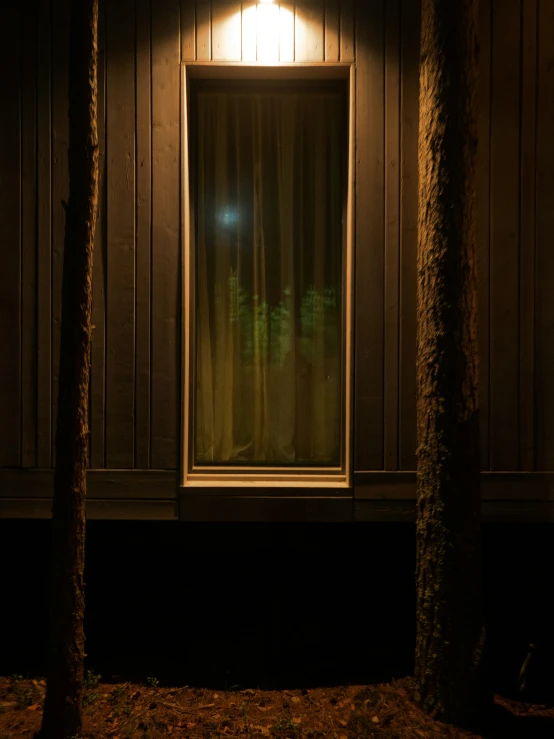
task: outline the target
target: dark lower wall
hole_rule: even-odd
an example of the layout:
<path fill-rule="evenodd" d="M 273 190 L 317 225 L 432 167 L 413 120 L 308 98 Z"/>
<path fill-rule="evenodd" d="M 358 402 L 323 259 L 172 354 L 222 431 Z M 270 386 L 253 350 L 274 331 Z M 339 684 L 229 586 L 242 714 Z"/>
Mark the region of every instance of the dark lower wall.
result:
<path fill-rule="evenodd" d="M 311 687 L 324 684 L 358 684 L 399 677 L 412 671 L 415 618 L 415 542 L 412 524 L 311 525 L 191 524 L 148 522 L 88 522 L 85 572 L 87 665 L 107 680 L 116 675 L 137 680 L 152 676 L 168 682 L 217 687 Z M 550 527 L 485 525 L 483 533 L 487 622 L 495 688 L 512 691 L 529 641 L 536 642 L 544 653 L 552 655 L 552 600 L 547 586 L 554 564 L 553 540 Z M 44 674 L 46 664 L 50 523 L 46 521 L 0 521 L 0 561 L 10 565 L 2 570 L 0 621 L 4 638 L 0 660 L 0 674 Z M 552 685 L 552 673 L 547 664 L 541 678 Z"/>
<path fill-rule="evenodd" d="M 181 388 L 180 201 L 180 59 L 211 59 L 225 54 L 219 23 L 233 3 L 180 0 L 101 0 L 99 35 L 99 120 L 101 187 L 94 270 L 91 400 L 91 467 L 119 469 L 177 469 L 179 465 Z M 554 6 L 539 0 L 482 0 L 478 197 L 482 458 L 484 470 L 552 470 L 554 465 L 554 310 L 552 234 L 554 230 Z M 303 21 L 310 17 L 315 32 L 292 44 L 299 59 L 356 60 L 357 194 L 356 213 L 355 470 L 409 470 L 415 467 L 415 259 L 417 243 L 417 153 L 419 0 L 359 0 L 354 24 L 352 0 L 338 2 L 280 3 Z M 31 0 L 27 3 L 8 2 L 3 18 L 0 148 L 0 344 L 0 467 L 52 467 L 57 388 L 64 205 L 67 196 L 67 56 L 68 0 Z"/>

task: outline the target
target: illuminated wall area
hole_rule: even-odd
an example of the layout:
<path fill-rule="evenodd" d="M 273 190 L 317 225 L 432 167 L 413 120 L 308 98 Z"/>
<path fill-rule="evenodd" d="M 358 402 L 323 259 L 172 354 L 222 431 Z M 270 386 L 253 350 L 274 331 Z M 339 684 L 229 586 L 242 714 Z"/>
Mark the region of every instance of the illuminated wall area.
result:
<path fill-rule="evenodd" d="M 198 2 L 195 7 L 184 7 L 182 20 L 183 36 L 183 61 L 237 61 L 275 64 L 281 62 L 349 62 L 354 60 L 354 0 L 329 0 L 325 3 L 312 0 L 305 2 L 255 2 L 251 0 L 243 3 L 214 0 L 210 2 Z"/>

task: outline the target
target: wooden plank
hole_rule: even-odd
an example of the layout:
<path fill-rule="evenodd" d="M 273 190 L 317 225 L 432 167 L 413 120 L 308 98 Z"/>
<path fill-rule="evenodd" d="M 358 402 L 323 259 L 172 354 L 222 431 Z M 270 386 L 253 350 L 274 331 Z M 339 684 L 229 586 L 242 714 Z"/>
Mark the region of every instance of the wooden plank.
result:
<path fill-rule="evenodd" d="M 196 12 L 194 0 L 181 0 L 181 61 L 194 61 L 196 58 Z M 139 40 L 142 48 L 146 49 L 146 41 L 145 30 L 147 26 L 149 30 L 149 13 L 150 3 L 144 4 L 137 0 L 136 12 L 137 16 L 137 45 Z M 138 45 L 137 47 L 137 66 L 138 64 Z M 138 22 L 141 17 L 140 28 Z M 137 98 L 138 96 L 138 83 L 137 85 Z M 148 17 L 148 26 L 147 23 L 147 15 Z"/>
<path fill-rule="evenodd" d="M 552 235 L 554 231 L 554 97 L 554 86 L 552 82 L 552 71 L 554 67 L 554 3 L 540 2 L 539 6 L 538 29 L 538 68 L 536 154 L 536 335 L 536 469 L 554 470 L 554 385 L 552 381 L 554 374 L 554 292 L 552 285 L 554 270 L 554 250 L 552 246 Z"/>
<path fill-rule="evenodd" d="M 351 497 L 351 491 L 350 486 L 339 482 L 335 483 L 324 480 L 318 480 L 315 476 L 304 478 L 300 482 L 289 484 L 276 480 L 260 481 L 255 484 L 249 484 L 248 480 L 237 480 L 235 474 L 221 475 L 222 479 L 202 479 L 203 475 L 187 476 L 187 482 L 182 488 L 188 494 L 193 495 L 202 494 L 207 496 L 212 495 L 234 497 L 238 496 L 271 497 L 279 496 L 288 497 L 292 494 L 297 494 L 301 493 L 302 497 L 316 496 Z"/>
<path fill-rule="evenodd" d="M 4 350 L 0 354 L 0 420 L 0 466 L 18 466 L 21 462 L 21 272 L 21 127 L 20 80 L 21 58 L 20 29 L 21 25 L 20 4 L 10 3 L 3 13 L 3 20 L 9 32 L 5 33 L 0 48 L 0 67 L 7 71 L 0 87 L 0 109 L 2 113 L 2 133 L 0 140 L 0 240 L 2 246 L 2 268 L 0 272 L 0 343 Z"/>
<path fill-rule="evenodd" d="M 400 384 L 399 407 L 399 468 L 405 470 L 416 469 L 416 379 L 415 375 L 416 359 L 416 290 L 417 276 L 416 271 L 418 199 L 417 185 L 418 179 L 418 164 L 417 160 L 419 113 L 419 42 L 420 12 L 419 3 L 402 3 L 401 26 L 401 163 L 400 186 L 401 209 L 400 244 Z"/>
<path fill-rule="evenodd" d="M 354 496 L 356 500 L 360 499 L 391 500 L 408 500 L 415 499 L 416 491 L 416 481 L 415 472 L 385 471 L 387 472 L 367 472 L 355 473 L 354 478 Z"/>
<path fill-rule="evenodd" d="M 115 471 L 91 470 L 87 474 L 88 495 L 93 498 L 142 500 L 143 499 L 159 499 L 176 500 L 178 491 L 177 475 L 172 471 L 144 470 Z"/>
<path fill-rule="evenodd" d="M 179 488 L 178 476 L 175 470 L 99 470 L 89 469 L 87 473 L 87 495 L 99 498 L 135 499 L 150 498 L 175 499 L 179 490 L 190 497 L 199 496 L 216 498 L 272 497 L 288 498 L 299 494 L 302 499 L 327 497 L 352 499 L 352 489 L 341 488 L 309 487 L 295 490 L 279 487 L 247 487 L 223 488 L 216 486 Z M 19 469 L 0 469 L 0 497 L 23 497 L 36 498 L 52 496 L 54 475 L 54 469 Z"/>
<path fill-rule="evenodd" d="M 519 322 L 520 326 L 519 349 L 520 362 L 519 381 L 519 470 L 534 470 L 535 424 L 535 343 L 534 339 L 535 299 L 535 243 L 536 111 L 537 61 L 537 0 L 528 0 L 522 5 L 521 110 L 520 220 L 520 309 Z"/>
<path fill-rule="evenodd" d="M 354 470 L 383 469 L 383 416 L 384 280 L 384 66 L 383 2 L 368 4 L 360 0 L 357 6 L 356 45 L 358 52 L 356 76 L 356 120 L 357 140 L 356 164 L 355 261 L 356 265 L 355 293 L 356 339 L 355 345 Z"/>
<path fill-rule="evenodd" d="M 51 518 L 51 501 L 47 499 L 16 499 L 0 498 L 0 519 L 46 519 Z"/>
<path fill-rule="evenodd" d="M 353 520 L 356 522 L 396 522 L 411 523 L 415 521 L 415 501 L 399 501 L 393 500 L 389 501 L 361 500 L 354 503 L 353 510 Z"/>
<path fill-rule="evenodd" d="M 180 174 L 180 127 L 179 92 L 180 78 L 179 55 L 179 2 L 175 0 L 161 0 L 152 7 L 152 224 L 152 278 L 151 433 L 151 465 L 159 469 L 177 467 L 178 431 L 178 419 L 180 415 L 180 304 L 179 300 L 180 264 L 180 211 L 179 196 Z"/>
<path fill-rule="evenodd" d="M 53 494 L 54 469 L 20 468 L 9 470 L 0 470 L 0 497 L 13 498 L 51 498 Z"/>
<path fill-rule="evenodd" d="M 325 61 L 330 62 L 335 62 L 339 61 L 340 54 L 339 11 L 339 0 L 326 0 L 325 5 Z"/>
<path fill-rule="evenodd" d="M 87 497 L 109 499 L 162 499 L 175 500 L 178 492 L 178 483 L 175 471 L 139 470 L 87 470 Z M 13 470 L 0 470 L 0 497 L 19 498 L 34 498 L 53 497 L 54 469 L 15 469 Z"/>
<path fill-rule="evenodd" d="M 37 3 L 30 3 L 27 9 L 23 26 L 22 113 L 22 262 L 22 366 L 22 466 L 27 467 L 36 467 L 37 455 L 37 253 L 37 100 Z"/>
<path fill-rule="evenodd" d="M 283 81 L 285 73 L 286 80 L 319 81 L 341 80 L 344 82 L 349 79 L 351 70 L 349 65 L 323 63 L 304 64 L 268 65 L 264 64 L 248 65 L 248 79 L 263 81 L 272 80 Z M 187 74 L 190 79 L 216 79 L 221 76 L 220 70 L 221 66 L 208 63 L 199 63 L 194 65 L 188 65 Z M 239 63 L 225 63 L 225 80 L 245 80 L 245 64 Z"/>
<path fill-rule="evenodd" d="M 491 39 L 491 0 L 481 0 L 479 8 L 479 41 L 480 45 L 479 64 L 479 92 L 477 187 L 477 216 L 476 231 L 478 258 L 478 330 L 479 352 L 479 410 L 481 466 L 484 470 L 490 469 L 489 408 L 489 390 L 490 372 L 489 368 L 490 332 L 490 167 L 491 109 L 490 105 Z"/>
<path fill-rule="evenodd" d="M 52 429 L 51 330 L 52 318 L 51 314 L 52 250 L 51 238 L 52 234 L 51 149 L 51 29 L 50 25 L 51 5 L 50 0 L 39 0 L 38 39 L 37 96 L 38 207 L 37 211 L 38 221 L 38 290 L 37 366 L 37 466 L 42 467 L 50 467 L 52 463 L 51 453 L 52 449 Z"/>
<path fill-rule="evenodd" d="M 68 115 L 67 111 L 69 38 L 69 19 L 70 5 L 69 0 L 56 0 L 52 7 L 52 402 L 52 459 L 55 460 L 55 437 L 59 368 L 62 283 L 65 224 L 65 208 L 69 195 L 68 162 Z"/>
<path fill-rule="evenodd" d="M 482 500 L 486 500 L 535 501 L 554 501 L 554 475 L 550 473 L 522 472 L 482 472 L 481 479 Z"/>
<path fill-rule="evenodd" d="M 105 272 L 107 243 L 106 232 L 106 205 L 107 201 L 106 154 L 106 56 L 105 52 L 106 30 L 105 2 L 99 4 L 98 37 L 98 60 L 97 77 L 98 81 L 97 108 L 99 155 L 99 189 L 93 265 L 92 331 L 89 423 L 90 429 L 90 467 L 105 468 L 105 329 L 106 307 Z"/>
<path fill-rule="evenodd" d="M 257 58 L 257 4 L 252 4 L 246 5 L 245 3 L 242 8 L 241 23 L 242 23 L 241 36 L 241 60 L 244 62 L 254 62 Z"/>
<path fill-rule="evenodd" d="M 482 500 L 541 501 L 554 501 L 554 474 L 548 472 L 544 473 L 528 472 L 481 472 L 481 479 Z M 416 472 L 374 472 L 372 473 L 356 473 L 354 477 L 354 499 L 389 500 L 408 500 L 416 498 Z"/>
<path fill-rule="evenodd" d="M 520 0 L 507 0 L 494 6 L 494 22 L 492 32 L 491 107 L 491 205 L 490 284 L 490 457 L 492 470 L 507 470 L 517 468 L 519 447 L 518 413 L 519 335 L 519 199 L 520 31 Z"/>
<path fill-rule="evenodd" d="M 151 176 L 152 172 L 150 135 L 151 131 L 151 75 L 150 20 L 149 3 L 139 3 L 137 5 L 136 80 L 136 155 L 137 159 L 136 178 L 136 350 L 135 379 L 135 467 L 145 469 L 150 466 L 150 351 L 151 329 L 150 323 L 151 261 Z"/>
<path fill-rule="evenodd" d="M 320 0 L 305 0 L 296 4 L 295 13 L 295 62 L 324 62 L 324 16 L 323 5 Z"/>
<path fill-rule="evenodd" d="M 292 490 L 264 488 L 251 489 L 243 488 L 227 489 L 215 488 L 179 488 L 176 471 L 144 470 L 89 470 L 87 474 L 88 497 L 107 499 L 159 499 L 174 500 L 180 491 L 181 496 L 192 498 L 201 496 L 212 501 L 227 499 L 231 500 L 251 498 L 280 498 L 286 500 L 297 496 L 300 500 L 337 499 L 351 500 L 354 494 L 355 500 L 416 500 L 416 472 L 375 472 L 355 473 L 353 488 L 336 490 L 311 488 Z M 481 476 L 482 500 L 537 501 L 554 501 L 554 472 L 482 472 Z M 52 496 L 54 473 L 52 469 L 19 469 L 0 469 L 0 497 L 15 498 L 47 498 Z"/>
<path fill-rule="evenodd" d="M 340 21 L 340 61 L 345 62 L 353 62 L 355 59 L 355 44 L 354 40 L 355 36 L 354 27 L 354 0 L 341 0 Z"/>
<path fill-rule="evenodd" d="M 334 511 L 316 510 L 315 515 L 308 511 L 310 517 L 296 518 L 290 514 L 277 518 L 273 509 L 270 514 L 262 509 L 257 517 L 251 515 L 217 520 L 268 521 L 283 520 L 287 521 L 334 522 L 382 522 L 409 523 L 415 521 L 415 501 L 375 501 L 362 500 L 349 505 L 349 515 L 343 504 L 337 506 L 344 515 L 338 516 Z M 188 518 L 186 510 L 179 515 L 178 504 L 174 501 L 146 500 L 108 500 L 88 499 L 87 504 L 87 519 L 122 520 L 181 520 Z M 482 501 L 482 520 L 486 522 L 505 523 L 546 523 L 554 521 L 554 503 L 545 501 Z M 51 519 L 51 501 L 47 499 L 16 499 L 0 498 L 0 519 Z M 188 520 L 213 520 L 213 518 L 199 518 L 195 515 Z M 331 505 L 326 502 L 328 510 Z"/>
<path fill-rule="evenodd" d="M 549 523 L 554 522 L 554 503 L 550 502 L 534 501 L 521 501 L 516 502 L 506 501 L 483 501 L 481 516 L 483 522 L 508 523 Z"/>
<path fill-rule="evenodd" d="M 212 36 L 212 60 L 217 61 L 239 61 L 241 57 L 241 3 L 231 2 L 227 0 L 212 0 L 211 32 Z"/>
<path fill-rule="evenodd" d="M 87 501 L 87 520 L 178 520 L 178 505 L 175 501 L 143 500 L 139 501 L 123 500 L 108 500 L 104 501 L 92 499 Z"/>
<path fill-rule="evenodd" d="M 399 300 L 400 192 L 399 167 L 400 161 L 400 12 L 398 0 L 392 0 L 386 4 L 385 25 L 386 60 L 385 66 L 385 247 L 384 380 L 384 467 L 391 470 L 398 469 L 398 422 L 399 400 Z"/>
<path fill-rule="evenodd" d="M 209 0 L 197 0 L 196 5 L 196 55 L 197 61 L 211 61 L 211 39 L 210 16 L 210 4 Z"/>
<path fill-rule="evenodd" d="M 134 466 L 134 397 L 135 287 L 135 76 L 134 53 L 135 49 L 134 0 L 112 0 L 107 9 L 106 70 L 107 136 L 107 184 L 106 343 L 105 459 L 107 468 L 127 468 Z"/>
<path fill-rule="evenodd" d="M 554 503 L 546 502 L 531 502 L 483 501 L 481 515 L 483 521 L 499 523 L 544 523 L 554 521 Z M 356 501 L 353 514 L 355 522 L 415 522 L 415 501 L 410 503 L 402 501 Z"/>
<path fill-rule="evenodd" d="M 99 519 L 106 520 L 178 520 L 178 515 L 177 503 L 173 501 L 145 500 L 141 501 L 119 500 L 100 500 L 88 499 L 86 505 L 86 514 L 87 520 Z M 51 502 L 46 499 L 0 499 L 0 518 L 16 519 L 20 518 L 47 519 L 51 518 Z"/>
<path fill-rule="evenodd" d="M 281 62 L 295 62 L 295 7 L 294 3 L 287 0 L 281 0 L 279 8 L 279 40 L 280 54 L 279 58 Z"/>
<path fill-rule="evenodd" d="M 352 521 L 352 499 L 344 497 L 282 497 L 240 496 L 228 497 L 220 496 L 192 495 L 182 492 L 179 501 L 180 519 L 188 521 L 201 521 L 302 522 L 338 522 L 347 523 Z"/>

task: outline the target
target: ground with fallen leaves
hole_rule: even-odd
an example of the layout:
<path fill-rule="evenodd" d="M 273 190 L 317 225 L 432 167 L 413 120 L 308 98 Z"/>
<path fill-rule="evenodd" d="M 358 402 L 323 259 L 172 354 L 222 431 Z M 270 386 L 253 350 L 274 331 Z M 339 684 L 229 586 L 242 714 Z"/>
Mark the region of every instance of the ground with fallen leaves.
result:
<path fill-rule="evenodd" d="M 146 684 L 125 683 L 109 684 L 100 682 L 100 676 L 88 671 L 84 701 L 84 739 L 209 739 L 223 737 L 269 737 L 273 739 L 349 739 L 371 737 L 382 739 L 407 739 L 430 738 L 461 739 L 521 737 L 554 737 L 554 707 L 525 704 L 496 697 L 494 714 L 489 725 L 477 734 L 436 722 L 424 715 L 410 699 L 412 683 L 408 677 L 389 684 L 273 691 L 252 689 L 217 691 L 186 687 L 176 688 L 160 687 L 155 678 L 149 678 Z M 31 738 L 40 726 L 45 689 L 45 680 L 28 679 L 15 675 L 0 678 L 0 739 Z"/>

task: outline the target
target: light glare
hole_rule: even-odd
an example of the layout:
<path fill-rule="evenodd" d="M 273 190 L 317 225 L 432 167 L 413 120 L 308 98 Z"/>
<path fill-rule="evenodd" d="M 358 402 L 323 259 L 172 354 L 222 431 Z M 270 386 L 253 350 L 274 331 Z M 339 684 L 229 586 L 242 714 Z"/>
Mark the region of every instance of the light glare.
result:
<path fill-rule="evenodd" d="M 257 13 L 257 61 L 278 63 L 279 59 L 279 7 L 275 5 L 270 5 L 266 4 L 262 7 L 259 7 Z"/>

